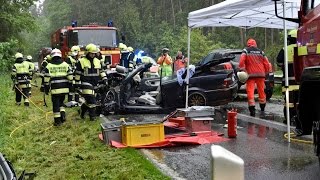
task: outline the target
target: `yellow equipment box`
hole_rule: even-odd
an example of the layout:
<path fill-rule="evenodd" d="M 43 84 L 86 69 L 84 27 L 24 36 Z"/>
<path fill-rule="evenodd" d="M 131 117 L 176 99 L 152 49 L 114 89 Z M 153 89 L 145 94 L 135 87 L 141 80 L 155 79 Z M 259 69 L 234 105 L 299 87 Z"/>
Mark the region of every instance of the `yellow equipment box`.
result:
<path fill-rule="evenodd" d="M 159 122 L 130 122 L 122 126 L 122 143 L 128 146 L 133 146 L 146 145 L 158 142 L 164 140 L 164 127 L 163 123 Z"/>

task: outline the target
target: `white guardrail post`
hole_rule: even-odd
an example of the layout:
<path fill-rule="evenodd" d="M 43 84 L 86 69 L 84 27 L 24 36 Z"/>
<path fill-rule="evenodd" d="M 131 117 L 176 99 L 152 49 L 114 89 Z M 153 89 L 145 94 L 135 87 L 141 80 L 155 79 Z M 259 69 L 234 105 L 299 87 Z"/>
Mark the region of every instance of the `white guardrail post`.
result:
<path fill-rule="evenodd" d="M 212 145 L 211 148 L 211 179 L 214 180 L 244 180 L 244 163 L 243 159 L 222 147 L 218 145 Z"/>

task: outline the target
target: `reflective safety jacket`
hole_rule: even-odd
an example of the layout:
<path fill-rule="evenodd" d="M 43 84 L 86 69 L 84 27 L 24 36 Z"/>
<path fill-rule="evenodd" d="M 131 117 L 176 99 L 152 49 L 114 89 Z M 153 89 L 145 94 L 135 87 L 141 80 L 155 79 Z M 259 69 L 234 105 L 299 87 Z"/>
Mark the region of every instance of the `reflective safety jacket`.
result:
<path fill-rule="evenodd" d="M 30 70 L 30 66 L 28 62 L 22 60 L 24 59 L 21 58 L 17 58 L 19 59 L 16 59 L 14 66 L 13 64 L 12 73 L 12 79 L 16 85 L 20 88 L 27 88 L 31 87 L 30 81 L 28 77 L 32 75 L 32 72 Z"/>
<path fill-rule="evenodd" d="M 159 57 L 157 61 L 157 62 L 160 66 L 161 67 L 160 71 L 162 68 L 162 75 L 163 77 L 167 76 L 171 76 L 172 74 L 172 58 L 168 55 L 163 55 Z"/>
<path fill-rule="evenodd" d="M 294 58 L 294 47 L 298 47 L 297 46 L 296 44 L 291 44 L 287 46 L 288 58 L 288 75 L 289 91 L 294 91 L 299 90 L 299 86 L 296 81 L 295 79 L 294 72 L 293 60 Z M 281 49 L 277 57 L 277 65 L 281 68 L 283 73 L 282 82 L 282 86 L 283 86 L 282 90 L 284 93 L 285 89 L 284 87 L 285 85 L 285 69 L 284 63 L 285 59 L 284 54 L 284 49 Z"/>
<path fill-rule="evenodd" d="M 75 66 L 77 62 L 77 60 L 71 56 L 68 56 L 67 60 L 66 61 L 67 65 L 68 63 L 72 69 L 75 69 Z"/>
<path fill-rule="evenodd" d="M 245 71 L 249 74 L 249 78 L 258 77 L 265 77 L 268 72 L 269 74 L 269 69 L 270 67 L 269 62 L 263 51 L 257 48 L 257 46 L 254 40 L 251 42 L 252 41 L 248 41 L 248 47 L 244 48 L 242 53 L 240 57 L 239 67 L 240 69 Z"/>
<path fill-rule="evenodd" d="M 60 59 L 53 59 L 51 63 L 48 64 L 44 70 L 44 83 L 46 88 L 50 87 L 51 91 L 51 94 L 65 94 L 69 93 L 69 88 L 73 78 L 72 71 L 68 64 L 64 62 L 59 58 Z"/>
<path fill-rule="evenodd" d="M 107 80 L 106 74 L 102 69 L 101 63 L 99 59 L 95 58 L 90 60 L 88 56 L 86 56 L 79 60 L 79 61 L 76 65 L 76 70 L 75 74 L 76 74 L 75 78 L 76 84 L 81 85 L 82 94 L 93 95 L 94 95 L 94 87 L 96 87 L 100 79 L 105 80 Z"/>
<path fill-rule="evenodd" d="M 99 55 L 101 56 L 96 57 L 100 60 L 102 68 L 104 70 L 108 69 L 111 64 L 111 56 Z"/>
<path fill-rule="evenodd" d="M 127 69 L 128 67 L 130 71 L 131 70 L 133 69 L 133 65 L 134 61 L 133 62 L 134 57 L 134 53 L 127 51 L 123 51 L 121 52 L 120 65 L 126 67 Z"/>

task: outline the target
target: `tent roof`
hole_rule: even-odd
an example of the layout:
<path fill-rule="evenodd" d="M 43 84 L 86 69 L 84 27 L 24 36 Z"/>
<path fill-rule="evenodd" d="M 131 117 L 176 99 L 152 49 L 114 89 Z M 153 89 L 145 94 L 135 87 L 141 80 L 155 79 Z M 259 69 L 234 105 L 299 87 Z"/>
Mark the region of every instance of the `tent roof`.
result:
<path fill-rule="evenodd" d="M 227 0 L 209 7 L 194 11 L 189 13 L 188 18 L 188 26 L 192 28 L 199 27 L 221 27 L 232 26 L 245 28 L 249 29 L 255 27 L 274 28 L 283 29 L 283 20 L 275 16 L 275 8 L 273 0 Z M 300 3 L 296 0 L 286 0 L 286 17 L 293 18 L 297 18 L 297 13 L 300 8 Z M 287 29 L 294 29 L 298 27 L 297 23 L 286 21 L 286 25 Z M 279 16 L 283 16 L 283 8 L 282 3 L 278 2 L 277 8 Z"/>

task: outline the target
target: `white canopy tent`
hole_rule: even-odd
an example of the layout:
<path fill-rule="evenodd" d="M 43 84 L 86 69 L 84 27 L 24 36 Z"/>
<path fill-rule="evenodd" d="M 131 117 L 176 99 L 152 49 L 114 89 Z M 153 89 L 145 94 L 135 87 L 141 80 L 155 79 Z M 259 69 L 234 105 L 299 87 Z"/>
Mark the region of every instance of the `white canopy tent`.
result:
<path fill-rule="evenodd" d="M 190 43 L 191 29 L 199 27 L 224 27 L 231 26 L 243 28 L 248 29 L 256 27 L 271 28 L 284 29 L 284 36 L 287 37 L 286 29 L 296 29 L 299 25 L 297 23 L 286 21 L 276 17 L 275 12 L 275 8 L 274 1 L 270 0 L 227 0 L 209 7 L 194 11 L 189 13 L 188 18 L 188 66 L 189 68 L 190 54 Z M 277 2 L 277 9 L 278 15 L 289 18 L 297 18 L 300 7 L 298 0 L 283 0 Z M 285 85 L 288 87 L 288 71 L 287 48 L 285 48 Z M 287 120 L 288 140 L 290 143 L 290 130 L 289 109 L 287 104 Z M 187 82 L 186 95 L 186 107 L 188 107 L 188 86 L 189 82 Z M 289 93 L 287 87 L 286 93 L 286 101 L 288 104 Z M 284 37 L 284 47 L 286 47 L 287 41 Z M 189 77 L 188 73 L 186 77 Z M 186 71 L 189 73 L 189 70 Z"/>

